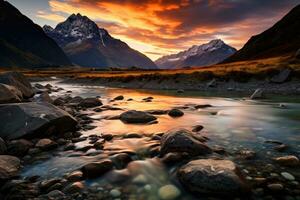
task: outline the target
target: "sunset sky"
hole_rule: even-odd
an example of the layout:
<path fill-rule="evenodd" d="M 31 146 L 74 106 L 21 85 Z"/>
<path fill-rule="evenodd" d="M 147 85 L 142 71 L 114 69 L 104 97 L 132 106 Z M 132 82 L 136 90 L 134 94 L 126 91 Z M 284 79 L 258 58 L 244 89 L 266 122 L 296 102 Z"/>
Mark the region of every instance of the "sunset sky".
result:
<path fill-rule="evenodd" d="M 253 35 L 261 32 L 271 26 L 282 17 L 291 9 L 299 3 L 299 0 L 7 0 L 36 23 L 42 26 L 46 24 L 53 26 L 62 21 L 72 13 L 80 13 L 87 16 L 96 22 L 99 26 L 108 30 L 111 35 L 122 40 L 128 44 L 133 48 L 142 52 L 154 60 L 163 55 L 177 52 L 186 49 L 193 45 L 198 45 L 217 38 L 223 39 L 227 43 L 239 49 Z"/>

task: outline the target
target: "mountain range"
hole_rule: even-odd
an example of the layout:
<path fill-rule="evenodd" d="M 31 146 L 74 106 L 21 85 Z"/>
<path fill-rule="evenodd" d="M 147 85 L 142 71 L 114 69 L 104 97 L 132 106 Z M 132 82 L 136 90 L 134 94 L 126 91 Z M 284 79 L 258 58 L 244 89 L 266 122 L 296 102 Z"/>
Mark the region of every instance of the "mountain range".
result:
<path fill-rule="evenodd" d="M 232 56 L 225 60 L 225 62 L 232 62 L 248 60 L 258 59 L 288 55 L 294 55 L 300 47 L 300 5 L 298 5 L 273 26 L 269 29 L 258 35 L 254 36 L 245 44 L 243 48 L 238 51 Z"/>
<path fill-rule="evenodd" d="M 207 66 L 219 63 L 235 53 L 236 49 L 226 44 L 220 39 L 216 39 L 211 41 L 208 43 L 200 45 L 195 45 L 185 51 L 180 52 L 177 54 L 175 54 L 164 56 L 155 61 L 159 68 L 166 69 L 170 69 L 187 67 L 200 66 Z"/>
<path fill-rule="evenodd" d="M 33 23 L 30 19 L 25 16 L 20 12 L 13 6 L 6 1 L 0 0 L 0 28 L 1 26 L 0 35 L 0 66 L 9 67 L 37 67 L 59 65 L 70 65 L 71 63 L 67 57 L 55 41 L 50 38 L 46 35 L 41 27 Z"/>
<path fill-rule="evenodd" d="M 67 20 L 59 24 L 54 28 L 47 26 L 42 27 L 47 35 L 55 40 L 57 44 L 61 47 L 72 62 L 80 66 L 89 67 L 101 68 L 114 67 L 125 68 L 134 66 L 146 69 L 154 69 L 158 67 L 147 57 L 141 53 L 131 48 L 125 43 L 120 40 L 114 38 L 109 34 L 107 30 L 98 27 L 98 25 L 87 17 L 80 14 L 72 14 Z"/>

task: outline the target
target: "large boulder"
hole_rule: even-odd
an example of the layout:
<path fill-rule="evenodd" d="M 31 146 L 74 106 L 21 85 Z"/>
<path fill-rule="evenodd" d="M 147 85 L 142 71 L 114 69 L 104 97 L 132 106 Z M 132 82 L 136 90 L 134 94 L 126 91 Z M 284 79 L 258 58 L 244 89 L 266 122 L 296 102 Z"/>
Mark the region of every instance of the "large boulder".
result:
<path fill-rule="evenodd" d="M 130 111 L 125 112 L 120 115 L 120 120 L 126 123 L 147 123 L 153 121 L 157 119 L 156 117 L 146 112 L 138 111 L 134 110 L 130 110 Z"/>
<path fill-rule="evenodd" d="M 1 83 L 13 86 L 22 92 L 23 98 L 29 98 L 33 96 L 34 95 L 34 91 L 30 83 L 27 79 L 22 73 L 16 72 L 8 72 L 1 75 L 0 76 L 0 83 Z"/>
<path fill-rule="evenodd" d="M 21 102 L 22 96 L 21 92 L 15 88 L 15 87 L 0 83 L 0 104 L 7 103 L 16 103 Z"/>
<path fill-rule="evenodd" d="M 240 174 L 238 169 L 232 161 L 225 160 L 201 159 L 199 160 L 195 160 L 188 163 L 179 169 L 177 173 L 179 179 L 182 184 L 190 191 L 195 193 L 207 195 L 228 196 L 232 196 L 239 195 L 247 191 L 244 181 Z"/>
<path fill-rule="evenodd" d="M 21 157 L 25 156 L 31 147 L 33 147 L 33 143 L 27 140 L 23 139 L 18 139 L 20 140 L 16 140 L 10 141 L 7 148 L 8 154 L 19 157 Z"/>
<path fill-rule="evenodd" d="M 278 84 L 286 82 L 290 77 L 290 76 L 292 72 L 292 70 L 290 69 L 284 69 L 280 71 L 280 73 L 272 77 L 270 81 L 274 83 L 278 83 Z"/>
<path fill-rule="evenodd" d="M 43 137 L 54 133 L 58 134 L 74 130 L 77 124 L 76 120 L 70 115 L 66 112 L 48 103 L 43 103 L 29 102 L 31 103 L 9 104 L 4 104 L 0 105 L 0 135 L 3 139 L 10 140 L 23 137 L 29 137 L 34 136 Z"/>
<path fill-rule="evenodd" d="M 2 180 L 6 180 L 14 177 L 18 175 L 21 165 L 21 164 L 20 160 L 16 157 L 7 155 L 0 155 L 0 181 Z"/>
<path fill-rule="evenodd" d="M 205 139 L 185 129 L 181 129 L 177 130 L 173 130 L 168 132 L 162 136 L 161 143 L 161 154 L 162 156 L 172 152 L 178 152 L 182 153 L 185 152 L 192 156 L 198 155 L 202 155 L 211 153 L 212 151 L 208 146 L 203 143 Z"/>

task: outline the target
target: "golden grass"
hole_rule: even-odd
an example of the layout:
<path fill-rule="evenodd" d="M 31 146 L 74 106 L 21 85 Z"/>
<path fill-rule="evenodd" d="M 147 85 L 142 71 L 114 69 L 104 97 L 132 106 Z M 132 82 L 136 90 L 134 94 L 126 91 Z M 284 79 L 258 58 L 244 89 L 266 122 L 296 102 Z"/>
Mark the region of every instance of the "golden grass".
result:
<path fill-rule="evenodd" d="M 274 58 L 262 59 L 258 60 L 246 61 L 224 64 L 219 64 L 211 66 L 205 67 L 196 67 L 189 69 L 162 70 L 139 70 L 103 71 L 96 71 L 91 69 L 83 68 L 63 68 L 40 70 L 31 70 L 17 69 L 25 74 L 30 77 L 47 77 L 51 76 L 62 77 L 69 76 L 67 77 L 86 78 L 101 78 L 120 77 L 133 76 L 154 75 L 163 76 L 179 74 L 206 73 L 212 73 L 216 76 L 224 76 L 233 72 L 241 72 L 245 73 L 258 74 L 272 70 L 289 67 L 290 68 L 297 72 L 300 72 L 300 62 L 291 62 L 291 59 L 288 57 L 276 57 Z M 2 69 L 3 72 L 8 69 Z"/>

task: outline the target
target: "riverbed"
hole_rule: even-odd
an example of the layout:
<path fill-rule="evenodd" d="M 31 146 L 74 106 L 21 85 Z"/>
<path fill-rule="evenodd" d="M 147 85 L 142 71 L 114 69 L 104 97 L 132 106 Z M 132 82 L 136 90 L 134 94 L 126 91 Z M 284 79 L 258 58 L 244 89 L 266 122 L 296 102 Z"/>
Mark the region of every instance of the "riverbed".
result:
<path fill-rule="evenodd" d="M 154 135 L 181 128 L 190 130 L 197 125 L 202 125 L 201 135 L 209 139 L 207 144 L 211 147 L 224 149 L 225 153 L 221 155 L 211 155 L 215 157 L 225 158 L 234 161 L 241 170 L 250 185 L 255 178 L 267 178 L 278 175 L 278 179 L 287 187 L 293 189 L 299 189 L 300 168 L 291 168 L 279 167 L 272 159 L 276 157 L 288 155 L 300 155 L 300 104 L 293 97 L 284 99 L 275 97 L 260 101 L 252 101 L 239 94 L 229 96 L 225 94 L 216 95 L 193 92 L 187 92 L 180 94 L 171 91 L 137 90 L 111 88 L 99 86 L 89 86 L 61 83 L 60 80 L 40 83 L 44 85 L 49 83 L 65 90 L 52 93 L 51 98 L 67 95 L 86 97 L 100 97 L 104 105 L 109 105 L 118 109 L 99 112 L 88 109 L 82 112 L 87 115 L 94 121 L 90 124 L 95 128 L 90 130 L 82 131 L 82 137 L 87 137 L 91 135 L 113 135 L 113 139 L 105 143 L 102 151 L 91 149 L 85 152 L 72 150 L 68 151 L 57 150 L 48 157 L 42 161 L 38 161 L 24 167 L 22 177 L 40 176 L 44 179 L 59 177 L 78 169 L 87 163 L 105 158 L 112 158 L 115 154 L 126 153 L 132 156 L 133 161 L 124 168 L 116 169 L 97 179 L 85 181 L 85 184 L 97 191 L 106 190 L 110 191 L 115 189 L 125 194 L 128 199 L 159 199 L 159 189 L 165 185 L 175 185 L 180 191 L 179 199 L 201 199 L 186 191 L 176 179 L 176 166 L 166 166 L 157 156 L 153 156 L 153 151 L 159 146 L 160 141 L 151 139 Z M 158 123 L 154 124 L 127 124 L 119 120 L 111 120 L 110 117 L 116 116 L 127 110 L 137 110 L 141 111 L 156 110 L 168 110 L 174 108 L 180 108 L 184 113 L 183 117 L 173 118 L 167 115 L 156 115 Z M 254 158 L 248 159 L 241 158 L 240 151 L 250 151 L 255 153 Z M 286 180 L 280 175 L 283 171 L 295 176 L 295 180 Z M 76 148 L 80 149 L 88 145 L 88 140 L 76 143 Z M 275 151 L 276 144 L 283 144 L 288 147 L 283 151 Z M 117 101 L 112 101 L 115 97 L 123 94 L 125 100 Z M 206 104 L 212 105 L 209 107 L 196 109 L 193 105 L 204 105 Z M 124 137 L 130 133 L 136 133 L 141 137 Z M 275 167 L 270 171 L 264 169 L 270 164 Z M 152 97 L 152 101 L 144 101 L 148 97 Z"/>

